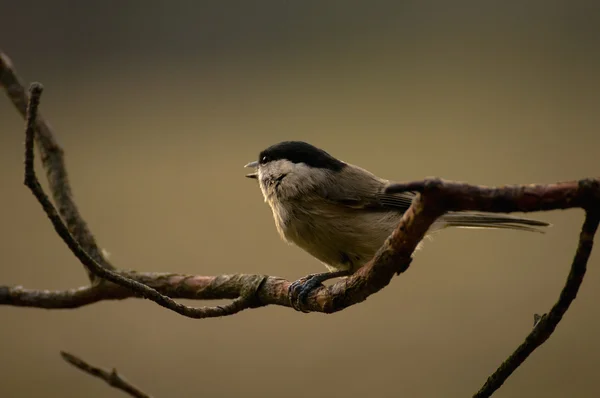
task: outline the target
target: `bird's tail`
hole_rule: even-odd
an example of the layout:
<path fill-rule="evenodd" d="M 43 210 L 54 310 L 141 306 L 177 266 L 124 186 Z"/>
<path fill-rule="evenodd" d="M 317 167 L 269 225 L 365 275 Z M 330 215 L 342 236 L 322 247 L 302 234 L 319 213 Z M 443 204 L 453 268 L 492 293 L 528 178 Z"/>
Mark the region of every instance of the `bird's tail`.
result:
<path fill-rule="evenodd" d="M 450 227 L 473 228 L 484 228 L 507 229 L 544 233 L 539 227 L 547 227 L 552 225 L 546 222 L 525 218 L 501 214 L 478 212 L 452 212 L 444 215 L 439 219 L 439 225 L 441 228 Z"/>

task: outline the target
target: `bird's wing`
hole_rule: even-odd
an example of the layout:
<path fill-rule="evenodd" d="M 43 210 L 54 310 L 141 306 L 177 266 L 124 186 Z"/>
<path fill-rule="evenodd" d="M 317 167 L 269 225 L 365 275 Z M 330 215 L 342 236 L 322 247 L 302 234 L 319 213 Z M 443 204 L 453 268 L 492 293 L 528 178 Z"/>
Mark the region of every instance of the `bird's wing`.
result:
<path fill-rule="evenodd" d="M 417 194 L 413 192 L 405 192 L 393 194 L 388 194 L 381 192 L 376 195 L 377 200 L 383 207 L 405 211 L 409 208 Z"/>
<path fill-rule="evenodd" d="M 409 208 L 416 194 L 411 192 L 407 192 L 394 194 L 388 194 L 376 190 L 370 191 L 356 191 L 344 194 L 339 192 L 327 194 L 327 199 L 339 205 L 343 205 L 354 209 L 383 210 L 395 210 L 403 213 Z"/>
<path fill-rule="evenodd" d="M 380 179 L 369 173 L 355 167 L 347 172 L 343 179 L 332 179 L 331 183 L 320 186 L 322 190 L 320 196 L 336 206 L 342 205 L 356 210 L 381 211 L 397 211 L 402 214 L 408 209 L 417 194 L 413 192 L 406 192 L 390 194 L 384 192 L 390 181 Z M 513 216 L 469 211 L 450 212 L 443 215 L 438 222 L 445 227 L 482 228 L 501 228 L 542 232 L 539 227 L 550 226 L 547 222 Z"/>
<path fill-rule="evenodd" d="M 380 179 L 365 170 L 353 166 L 348 172 L 343 180 L 338 179 L 320 188 L 323 189 L 322 196 L 337 205 L 342 205 L 356 209 L 368 209 L 373 211 L 382 210 L 395 210 L 402 213 L 408 209 L 416 195 L 414 192 L 406 192 L 389 194 L 384 192 L 387 185 L 388 181 Z M 335 187 L 335 189 L 328 189 L 324 187 Z"/>

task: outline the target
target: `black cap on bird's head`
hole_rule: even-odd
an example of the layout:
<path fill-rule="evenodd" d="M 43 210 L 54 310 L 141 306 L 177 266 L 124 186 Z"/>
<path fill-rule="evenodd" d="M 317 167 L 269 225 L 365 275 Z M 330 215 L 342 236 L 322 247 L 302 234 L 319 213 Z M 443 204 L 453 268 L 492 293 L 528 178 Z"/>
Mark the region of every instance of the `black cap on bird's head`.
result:
<path fill-rule="evenodd" d="M 273 161 L 282 160 L 286 160 L 296 164 L 303 163 L 310 167 L 326 169 L 338 171 L 345 167 L 345 163 L 335 158 L 323 150 L 305 142 L 299 141 L 284 141 L 271 146 L 260 152 L 258 161 L 250 162 L 244 167 L 253 167 L 255 168 Z M 257 173 L 252 173 L 245 176 L 249 178 L 257 178 Z"/>

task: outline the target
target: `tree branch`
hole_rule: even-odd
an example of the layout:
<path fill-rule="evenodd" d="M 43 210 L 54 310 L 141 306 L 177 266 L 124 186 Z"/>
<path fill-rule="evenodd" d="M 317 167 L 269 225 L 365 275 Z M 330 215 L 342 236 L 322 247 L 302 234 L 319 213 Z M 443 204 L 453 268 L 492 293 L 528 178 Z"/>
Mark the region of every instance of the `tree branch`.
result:
<path fill-rule="evenodd" d="M 136 281 L 152 288 L 164 295 L 176 299 L 212 300 L 221 299 L 234 299 L 243 295 L 245 291 L 253 290 L 249 287 L 260 285 L 256 294 L 257 306 L 275 305 L 290 306 L 287 297 L 287 289 L 290 282 L 282 278 L 261 275 L 243 274 L 208 276 L 189 275 L 172 273 L 147 273 L 131 271 L 115 271 L 122 277 Z M 140 297 L 136 292 L 126 287 L 110 283 L 99 285 L 85 286 L 73 289 L 52 291 L 46 290 L 27 289 L 20 286 L 11 287 L 7 286 L 0 286 L 0 305 L 5 305 L 51 309 L 73 309 L 103 301 Z"/>
<path fill-rule="evenodd" d="M 521 212 L 532 212 L 574 208 L 580 208 L 587 209 L 599 206 L 600 200 L 600 178 L 593 178 L 576 181 L 569 181 L 550 184 L 537 184 L 490 187 L 474 185 L 461 182 L 449 181 L 436 178 L 430 178 L 425 180 L 394 184 L 387 188 L 386 193 L 395 193 L 413 191 L 437 197 L 436 206 L 443 206 L 445 211 L 476 211 L 500 213 Z"/>
<path fill-rule="evenodd" d="M 32 290 L 16 287 L 0 286 L 0 304 L 46 308 L 75 308 L 101 301 L 138 297 L 147 298 L 166 308 L 191 318 L 202 318 L 231 315 L 245 309 L 271 305 L 291 306 L 288 296 L 290 282 L 282 278 L 259 275 L 236 275 L 200 276 L 115 270 L 96 254 L 100 253 L 72 200 L 62 161 L 62 150 L 57 150 L 60 155 L 49 161 L 54 138 L 36 112 L 42 90 L 41 84 L 33 83 L 26 112 L 25 182 L 45 211 L 57 233 L 92 276 L 92 281 L 105 280 L 110 282 L 62 291 Z M 543 317 L 526 340 L 488 380 L 475 397 L 490 396 L 530 354 L 549 337 L 575 297 L 583 278 L 600 216 L 600 178 L 543 185 L 522 185 L 499 187 L 476 186 L 464 183 L 432 179 L 393 185 L 387 192 L 415 191 L 420 193 L 402 217 L 397 227 L 375 255 L 373 259 L 351 276 L 330 286 L 322 286 L 311 293 L 304 309 L 313 312 L 333 313 L 363 301 L 389 284 L 394 275 L 402 273 L 409 268 L 413 252 L 433 222 L 440 216 L 449 211 L 523 212 L 575 208 L 586 209 L 586 219 L 580 238 L 580 243 L 566 284 L 558 301 L 547 316 Z M 21 86 L 7 58 L 2 55 L 0 66 L 0 82 L 4 85 L 15 105 L 20 109 L 25 94 L 10 92 Z M 34 137 L 38 138 L 48 178 L 53 196 L 59 207 L 58 212 L 41 188 L 34 169 Z M 214 299 L 233 299 L 228 305 L 211 307 L 190 307 L 177 303 L 173 298 Z M 68 200 L 61 193 L 66 189 Z M 75 220 L 67 215 L 78 215 Z"/>
<path fill-rule="evenodd" d="M 79 358 L 73 355 L 63 351 L 61 351 L 61 356 L 65 361 L 86 373 L 103 380 L 110 385 L 110 386 L 123 391 L 131 396 L 138 398 L 151 398 L 151 395 L 145 393 L 121 377 L 114 368 L 111 372 L 91 365 Z"/>
<path fill-rule="evenodd" d="M 73 197 L 64 160 L 64 152 L 54 137 L 53 131 L 49 125 L 41 116 L 37 114 L 35 126 L 36 133 L 35 137 L 39 146 L 42 161 L 53 198 L 58 207 L 59 214 L 65 221 L 70 232 L 85 251 L 96 261 L 106 268 L 115 269 L 103 255 L 86 223 L 80 214 Z M 4 87 L 8 97 L 21 115 L 25 118 L 28 101 L 27 93 L 18 76 L 9 57 L 0 50 L 0 86 Z M 88 271 L 88 276 L 91 282 L 94 282 L 94 274 Z"/>

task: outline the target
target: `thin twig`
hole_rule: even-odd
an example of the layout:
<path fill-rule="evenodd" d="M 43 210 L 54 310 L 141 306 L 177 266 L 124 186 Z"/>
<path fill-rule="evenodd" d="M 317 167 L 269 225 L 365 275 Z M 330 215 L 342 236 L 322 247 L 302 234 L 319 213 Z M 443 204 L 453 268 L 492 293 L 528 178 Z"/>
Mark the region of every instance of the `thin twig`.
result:
<path fill-rule="evenodd" d="M 36 118 L 35 128 L 36 132 L 35 137 L 40 149 L 41 158 L 53 198 L 58 207 L 58 211 L 65 222 L 70 232 L 82 248 L 93 258 L 105 268 L 115 269 L 103 255 L 94 237 L 80 213 L 74 199 L 69 181 L 64 159 L 64 151 L 58 143 L 49 124 L 38 114 Z M 28 98 L 27 92 L 16 72 L 9 57 L 0 50 L 0 86 L 4 87 L 9 98 L 22 117 L 26 118 Z M 87 270 L 90 281 L 94 282 L 94 274 Z"/>
<path fill-rule="evenodd" d="M 588 210 L 580 234 L 578 245 L 565 286 L 562 290 L 558 300 L 547 315 L 542 316 L 525 340 L 498 368 L 487 380 L 482 388 L 475 394 L 473 398 L 486 398 L 492 395 L 521 364 L 527 359 L 530 354 L 550 337 L 572 302 L 576 297 L 586 272 L 587 263 L 593 247 L 593 238 L 597 230 L 600 219 L 600 209 Z"/>
<path fill-rule="evenodd" d="M 33 140 L 39 100 L 43 89 L 42 85 L 38 83 L 32 83 L 30 89 L 30 98 L 27 110 L 25 150 L 25 175 L 24 184 L 31 190 L 52 223 L 56 232 L 82 264 L 95 275 L 129 289 L 143 297 L 149 299 L 166 308 L 185 316 L 196 319 L 232 315 L 253 305 L 255 290 L 244 292 L 244 296 L 240 296 L 228 304 L 222 306 L 208 307 L 191 307 L 181 304 L 166 296 L 161 294 L 156 290 L 146 285 L 123 276 L 116 272 L 105 268 L 88 255 L 73 237 L 57 212 L 54 206 L 44 192 L 36 176 L 34 166 L 34 155 Z"/>
<path fill-rule="evenodd" d="M 63 359 L 72 365 L 86 373 L 103 380 L 110 385 L 110 386 L 123 391 L 131 396 L 138 398 L 151 398 L 151 395 L 145 393 L 135 386 L 121 377 L 114 368 L 111 372 L 91 365 L 79 358 L 67 352 L 61 351 L 61 355 Z"/>

